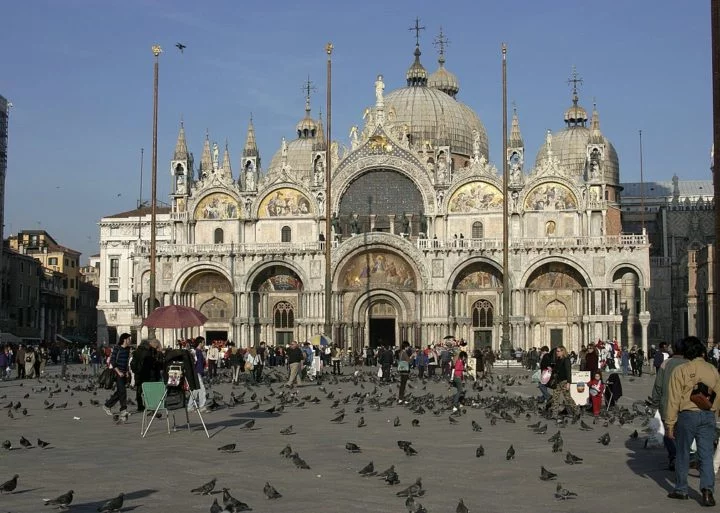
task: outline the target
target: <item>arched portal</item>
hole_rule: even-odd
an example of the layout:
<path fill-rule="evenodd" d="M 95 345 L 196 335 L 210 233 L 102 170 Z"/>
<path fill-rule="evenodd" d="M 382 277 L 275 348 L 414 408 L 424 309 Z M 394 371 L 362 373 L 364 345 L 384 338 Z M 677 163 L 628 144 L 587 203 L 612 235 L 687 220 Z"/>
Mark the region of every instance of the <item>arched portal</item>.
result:
<path fill-rule="evenodd" d="M 638 315 L 646 309 L 642 302 L 643 292 L 640 286 L 640 280 L 635 270 L 627 267 L 623 267 L 615 271 L 613 275 L 613 283 L 615 298 L 619 313 L 622 320 L 614 336 L 619 340 L 620 345 L 629 349 L 635 345 L 639 345 L 642 337 L 642 329 Z"/>
<path fill-rule="evenodd" d="M 301 296 L 303 289 L 303 282 L 295 271 L 286 266 L 277 264 L 265 267 L 255 277 L 251 284 L 251 317 L 255 320 L 254 331 L 254 338 L 255 342 L 264 341 L 271 345 L 286 346 L 294 339 L 299 339 L 298 329 L 299 325 L 298 320 L 301 316 Z"/>
<path fill-rule="evenodd" d="M 545 263 L 533 271 L 528 278 L 525 312 L 529 314 L 530 346 L 539 347 L 545 345 L 552 347 L 563 345 L 570 350 L 579 351 L 583 338 L 583 314 L 587 299 L 584 292 L 588 285 L 583 277 L 577 270 L 567 263 L 554 261 Z"/>
<path fill-rule="evenodd" d="M 209 342 L 220 340 L 225 341 L 231 338 L 231 325 L 234 308 L 232 286 L 226 277 L 215 271 L 204 270 L 193 274 L 181 287 L 180 292 L 176 299 L 176 303 L 196 308 L 202 312 L 208 319 L 204 326 L 205 339 Z"/>
<path fill-rule="evenodd" d="M 368 312 L 369 343 L 370 347 L 375 347 L 382 346 L 393 347 L 397 345 L 396 341 L 397 311 L 394 305 L 386 299 L 377 299 L 371 302 Z"/>

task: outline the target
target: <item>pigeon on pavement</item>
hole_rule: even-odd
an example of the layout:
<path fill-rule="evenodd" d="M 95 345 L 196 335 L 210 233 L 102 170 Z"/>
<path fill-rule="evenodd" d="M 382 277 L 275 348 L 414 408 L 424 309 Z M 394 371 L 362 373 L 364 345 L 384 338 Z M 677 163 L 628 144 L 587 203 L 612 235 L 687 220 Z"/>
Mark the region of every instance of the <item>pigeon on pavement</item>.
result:
<path fill-rule="evenodd" d="M 120 511 L 123 505 L 124 499 L 124 493 L 120 493 L 117 497 L 112 498 L 96 509 L 99 512 L 115 512 Z"/>
<path fill-rule="evenodd" d="M 265 495 L 268 499 L 277 499 L 282 497 L 282 495 L 268 482 L 266 482 L 263 491 Z"/>
<path fill-rule="evenodd" d="M 13 478 L 0 485 L 0 493 L 4 493 L 6 492 L 11 493 L 16 489 L 19 476 L 18 474 L 14 474 Z"/>
<path fill-rule="evenodd" d="M 69 490 L 68 492 L 57 497 L 53 499 L 43 499 L 46 506 L 50 505 L 57 506 L 62 509 L 68 508 L 72 501 L 74 492 L 73 490 Z"/>
<path fill-rule="evenodd" d="M 205 495 L 207 495 L 214 490 L 216 484 L 217 478 L 213 478 L 212 480 L 206 483 L 199 487 L 192 489 L 190 493 Z"/>

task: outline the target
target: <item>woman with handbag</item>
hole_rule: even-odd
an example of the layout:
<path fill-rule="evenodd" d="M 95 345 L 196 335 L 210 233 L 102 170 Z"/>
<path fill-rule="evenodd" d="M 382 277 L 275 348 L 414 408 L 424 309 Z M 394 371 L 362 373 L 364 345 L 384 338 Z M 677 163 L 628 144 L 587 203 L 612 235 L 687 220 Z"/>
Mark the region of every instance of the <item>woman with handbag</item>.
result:
<path fill-rule="evenodd" d="M 571 363 L 567 351 L 562 345 L 555 349 L 556 359 L 552 375 L 547 387 L 554 389 L 551 400 L 551 418 L 558 418 L 561 410 L 565 408 L 574 416 L 578 414 L 578 408 L 571 396 L 570 392 L 571 378 Z"/>
<path fill-rule="evenodd" d="M 542 346 L 540 350 L 540 379 L 538 387 L 542 395 L 538 399 L 539 403 L 547 402 L 551 399 L 552 395 L 549 390 L 548 383 L 550 380 L 552 373 L 552 368 L 553 364 L 552 360 L 552 356 L 549 350 L 548 346 Z"/>
<path fill-rule="evenodd" d="M 400 382 L 398 404 L 401 404 L 405 403 L 405 390 L 410 371 L 410 363 L 412 359 L 412 350 L 408 341 L 404 341 L 402 344 L 402 348 L 399 354 L 398 363 L 398 373 L 400 378 Z"/>

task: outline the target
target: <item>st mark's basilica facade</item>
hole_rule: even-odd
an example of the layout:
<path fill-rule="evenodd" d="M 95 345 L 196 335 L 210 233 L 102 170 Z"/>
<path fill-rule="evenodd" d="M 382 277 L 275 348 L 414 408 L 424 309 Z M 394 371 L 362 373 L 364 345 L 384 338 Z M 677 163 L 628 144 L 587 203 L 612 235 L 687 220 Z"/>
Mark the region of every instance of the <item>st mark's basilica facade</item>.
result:
<path fill-rule="evenodd" d="M 361 126 L 351 126 L 347 143 L 325 141 L 322 119 L 312 118 L 309 97 L 292 139 L 283 141 L 267 167 L 262 166 L 251 120 L 238 168 L 233 169 L 227 146 L 220 159 L 220 149 L 206 137 L 198 167 L 188 149 L 182 125 L 169 168 L 173 187 L 168 208 L 158 208 L 156 276 L 158 305 L 181 304 L 199 308 L 209 319 L 203 328 L 158 331 L 163 343 L 203 333 L 208 339 L 229 339 L 245 347 L 265 341 L 272 345 L 307 339 L 324 330 L 325 238 L 331 245 L 332 339 L 354 350 L 383 343 L 422 345 L 453 335 L 476 347 L 501 347 L 503 278 L 509 278 L 511 344 L 516 347 L 565 345 L 571 350 L 598 339 L 616 339 L 627 345 L 647 346 L 649 270 L 649 245 L 644 234 L 623 234 L 619 201 L 619 160 L 615 149 L 602 132 L 597 109 L 588 115 L 574 90 L 561 130 L 548 133 L 534 160 L 527 159 L 517 115 L 513 115 L 507 155 L 509 171 L 507 199 L 503 195 L 503 176 L 490 161 L 486 131 L 475 111 L 458 99 L 459 82 L 445 67 L 442 51 L 437 71 L 429 73 L 420 62 L 421 50 L 416 46 L 414 61 L 406 72 L 406 86 L 386 93 L 383 76 L 375 78 L 375 104 L 364 109 Z M 143 315 L 148 310 L 150 263 L 150 208 L 144 207 L 100 219 L 101 280 L 98 341 L 111 343 L 119 332 L 141 331 Z M 509 269 L 503 269 L 503 201 L 509 202 Z M 332 235 L 325 234 L 325 176 L 331 174 Z"/>

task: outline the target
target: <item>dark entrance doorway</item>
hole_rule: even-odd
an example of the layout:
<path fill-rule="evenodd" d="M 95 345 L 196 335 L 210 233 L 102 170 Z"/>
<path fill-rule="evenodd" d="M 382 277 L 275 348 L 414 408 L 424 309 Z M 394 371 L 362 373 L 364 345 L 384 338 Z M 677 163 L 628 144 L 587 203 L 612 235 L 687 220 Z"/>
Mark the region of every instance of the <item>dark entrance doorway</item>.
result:
<path fill-rule="evenodd" d="M 227 341 L 227 337 L 228 333 L 227 331 L 215 330 L 209 330 L 205 332 L 206 343 L 211 343 L 214 341 Z"/>
<path fill-rule="evenodd" d="M 474 338 L 474 347 L 477 349 L 483 349 L 487 347 L 492 347 L 492 330 L 476 330 Z"/>
<path fill-rule="evenodd" d="M 563 345 L 563 329 L 551 329 L 550 334 L 551 348 L 555 348 Z"/>
<path fill-rule="evenodd" d="M 395 319 L 391 318 L 369 318 L 369 330 L 370 347 L 377 347 L 381 345 L 396 346 L 395 331 Z"/>

